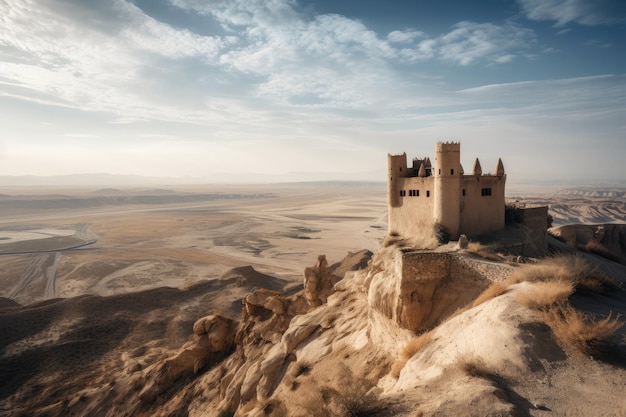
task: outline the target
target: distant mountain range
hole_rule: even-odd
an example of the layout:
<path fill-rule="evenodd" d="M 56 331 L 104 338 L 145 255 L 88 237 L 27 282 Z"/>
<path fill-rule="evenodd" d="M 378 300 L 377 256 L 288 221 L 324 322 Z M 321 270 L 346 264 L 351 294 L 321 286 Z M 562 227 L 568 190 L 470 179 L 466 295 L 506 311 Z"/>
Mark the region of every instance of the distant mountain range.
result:
<path fill-rule="evenodd" d="M 160 177 L 133 175 L 123 175 L 103 173 L 93 173 L 51 176 L 0 176 L 0 187 L 66 186 L 99 186 L 103 187 L 120 186 L 188 185 L 209 184 L 249 184 L 264 183 L 338 181 L 385 182 L 385 172 L 367 171 L 358 173 L 308 172 L 303 172 L 280 174 L 264 174 L 252 173 L 230 174 L 225 173 L 202 177 Z"/>

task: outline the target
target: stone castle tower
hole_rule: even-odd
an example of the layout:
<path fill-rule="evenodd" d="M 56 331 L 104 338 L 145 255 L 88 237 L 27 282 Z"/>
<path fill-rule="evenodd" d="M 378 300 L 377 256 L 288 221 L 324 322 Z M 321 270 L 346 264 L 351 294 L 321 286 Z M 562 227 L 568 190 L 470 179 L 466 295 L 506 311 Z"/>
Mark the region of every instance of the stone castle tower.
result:
<path fill-rule="evenodd" d="M 460 159 L 460 143 L 437 142 L 435 150 L 434 168 L 428 157 L 421 159 L 413 159 L 411 168 L 407 164 L 406 152 L 400 155 L 388 155 L 388 231 L 407 238 L 431 235 L 434 225 L 440 225 L 449 235 L 451 239 L 457 239 L 460 234 L 474 236 L 503 228 L 505 220 L 505 204 L 504 199 L 506 176 L 502 162 L 499 158 L 494 174 L 484 174 L 477 158 L 471 175 L 465 175 Z"/>

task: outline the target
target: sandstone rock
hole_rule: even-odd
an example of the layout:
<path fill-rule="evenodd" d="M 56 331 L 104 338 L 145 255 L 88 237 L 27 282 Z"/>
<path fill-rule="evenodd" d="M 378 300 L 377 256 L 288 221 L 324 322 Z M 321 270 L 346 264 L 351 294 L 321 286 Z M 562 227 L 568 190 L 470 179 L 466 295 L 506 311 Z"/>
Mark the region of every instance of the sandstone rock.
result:
<path fill-rule="evenodd" d="M 287 310 L 288 301 L 285 297 L 281 296 L 279 292 L 265 289 L 259 289 L 247 295 L 243 301 L 245 305 L 246 312 L 251 315 L 255 316 L 263 314 L 265 309 L 279 315 L 285 314 Z"/>
<path fill-rule="evenodd" d="M 240 390 L 241 394 L 240 393 L 241 402 L 244 403 L 249 401 L 255 397 L 256 393 L 256 389 L 259 382 L 262 376 L 261 363 L 257 362 L 248 369 L 242 382 Z"/>
<path fill-rule="evenodd" d="M 234 334 L 235 330 L 231 319 L 217 315 L 213 315 L 201 319 L 195 322 L 193 327 L 194 333 L 193 337 L 176 356 L 167 360 L 152 372 L 152 380 L 148 382 L 140 394 L 140 398 L 145 402 L 152 402 L 158 395 L 169 387 L 179 378 L 185 374 L 195 374 L 209 362 L 220 359 L 231 351 L 234 344 Z"/>
<path fill-rule="evenodd" d="M 316 307 L 326 302 L 329 295 L 333 293 L 334 277 L 329 273 L 327 261 L 325 255 L 319 255 L 318 260 L 315 266 L 306 268 L 304 272 L 304 293 L 305 297 L 308 302 L 310 307 Z"/>
<path fill-rule="evenodd" d="M 298 345 L 318 328 L 320 327 L 320 317 L 313 314 L 304 315 L 295 317 L 291 322 L 289 327 L 283 335 L 281 342 L 284 349 L 283 351 L 285 355 L 291 353 Z"/>
<path fill-rule="evenodd" d="M 257 389 L 257 398 L 261 399 L 266 399 L 270 397 L 278 383 L 280 382 L 278 377 L 285 363 L 287 356 L 283 351 L 280 344 L 277 344 L 269 351 L 265 358 L 261 363 L 260 367 L 262 375 L 259 381 Z"/>
<path fill-rule="evenodd" d="M 286 301 L 283 297 L 277 296 L 270 296 L 266 301 L 264 305 L 265 308 L 272 311 L 275 314 L 280 315 L 285 314 L 286 310 Z"/>

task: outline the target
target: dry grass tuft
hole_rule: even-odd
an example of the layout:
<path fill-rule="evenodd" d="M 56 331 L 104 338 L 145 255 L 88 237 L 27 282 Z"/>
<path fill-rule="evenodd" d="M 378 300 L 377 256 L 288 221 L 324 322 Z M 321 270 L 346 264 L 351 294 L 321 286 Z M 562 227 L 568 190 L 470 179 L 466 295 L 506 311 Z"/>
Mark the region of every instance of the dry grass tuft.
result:
<path fill-rule="evenodd" d="M 493 261 L 501 261 L 503 258 L 499 255 L 490 247 L 482 244 L 478 242 L 469 242 L 466 251 L 485 259 Z"/>
<path fill-rule="evenodd" d="M 297 377 L 301 375 L 307 375 L 310 373 L 311 369 L 311 364 L 307 362 L 298 362 L 296 366 L 294 372 L 294 377 Z"/>
<path fill-rule="evenodd" d="M 509 285 L 503 282 L 494 282 L 477 297 L 472 303 L 471 307 L 475 307 L 487 301 L 503 294 L 507 292 Z"/>
<path fill-rule="evenodd" d="M 484 361 L 480 358 L 475 357 L 470 359 L 469 358 L 462 361 L 459 365 L 460 369 L 468 376 L 476 378 L 490 379 L 489 377 L 492 373 L 487 367 Z"/>
<path fill-rule="evenodd" d="M 401 371 L 405 366 L 407 361 L 412 357 L 426 345 L 432 341 L 432 337 L 433 331 L 428 331 L 410 340 L 405 346 L 402 351 L 400 359 L 394 362 L 391 369 L 391 374 L 394 378 L 398 378 Z"/>
<path fill-rule="evenodd" d="M 589 316 L 576 310 L 571 306 L 567 304 L 562 304 L 553 306 L 544 312 L 544 320 L 551 328 L 558 340 L 564 345 L 577 350 L 587 355 L 596 356 L 602 355 L 610 339 L 618 329 L 622 327 L 624 323 L 619 320 L 619 316 L 613 319 L 611 314 L 605 318 L 600 320 L 596 320 Z"/>
<path fill-rule="evenodd" d="M 551 305 L 565 302 L 574 291 L 574 287 L 572 283 L 567 281 L 546 281 L 532 283 L 529 287 L 517 293 L 515 299 L 521 304 L 533 309 L 542 309 Z"/>
<path fill-rule="evenodd" d="M 507 282 L 511 284 L 518 283 L 524 281 L 534 282 L 541 281 L 567 281 L 572 283 L 577 290 L 602 293 L 610 292 L 619 288 L 618 284 L 605 274 L 586 261 L 583 257 L 579 256 L 566 255 L 548 259 L 538 264 L 524 266 L 514 271 L 509 277 Z"/>

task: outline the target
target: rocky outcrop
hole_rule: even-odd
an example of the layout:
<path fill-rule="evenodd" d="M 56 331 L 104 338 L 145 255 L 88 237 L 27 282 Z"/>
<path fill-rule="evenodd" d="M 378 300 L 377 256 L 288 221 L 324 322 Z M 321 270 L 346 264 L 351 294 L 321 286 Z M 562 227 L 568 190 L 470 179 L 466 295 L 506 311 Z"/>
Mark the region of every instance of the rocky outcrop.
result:
<path fill-rule="evenodd" d="M 334 284 L 341 279 L 330 273 L 325 255 L 320 255 L 315 266 L 306 268 L 304 272 L 304 295 L 309 304 L 310 307 L 316 307 L 326 302 L 329 295 L 332 294 Z"/>
<path fill-rule="evenodd" d="M 626 225 L 622 224 L 605 224 L 591 225 L 575 224 L 555 227 L 550 229 L 550 233 L 565 242 L 572 248 L 604 257 L 622 264 L 626 266 Z"/>
<path fill-rule="evenodd" d="M 169 359 L 153 370 L 149 382 L 141 392 L 139 396 L 143 402 L 152 402 L 161 393 L 166 390 L 177 380 L 186 374 L 189 375 L 196 374 L 206 366 L 213 365 L 230 353 L 234 349 L 235 324 L 232 320 L 219 315 L 212 315 L 200 319 L 193 324 L 193 335 L 177 355 Z"/>

